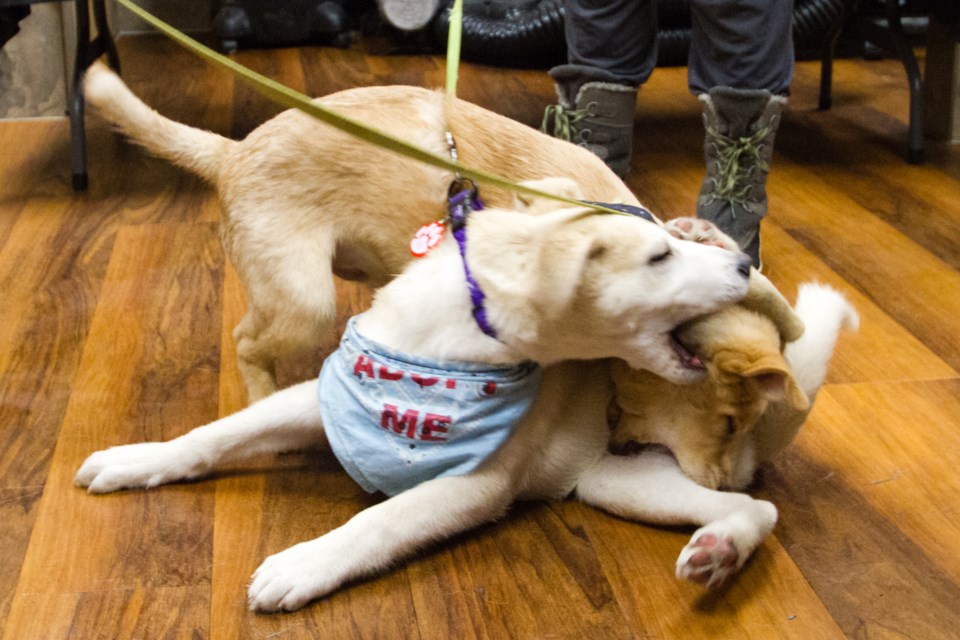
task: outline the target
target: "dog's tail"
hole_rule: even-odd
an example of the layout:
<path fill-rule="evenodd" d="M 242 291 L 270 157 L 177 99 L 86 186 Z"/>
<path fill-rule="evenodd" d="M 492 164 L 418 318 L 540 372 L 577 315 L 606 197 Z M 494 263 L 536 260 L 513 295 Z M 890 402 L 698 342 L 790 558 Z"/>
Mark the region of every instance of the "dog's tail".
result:
<path fill-rule="evenodd" d="M 126 135 L 149 151 L 199 175 L 210 182 L 217 182 L 226 152 L 237 142 L 211 132 L 191 127 L 171 120 L 160 115 L 135 96 L 117 75 L 100 62 L 90 67 L 85 76 L 84 89 L 86 100 L 106 119 Z"/>
<path fill-rule="evenodd" d="M 799 386 L 812 399 L 823 382 L 841 329 L 856 331 L 859 326 L 859 316 L 851 304 L 838 292 L 829 286 L 815 283 L 807 283 L 800 286 L 795 311 L 805 324 L 805 331 L 799 339 L 787 345 L 784 353 Z"/>

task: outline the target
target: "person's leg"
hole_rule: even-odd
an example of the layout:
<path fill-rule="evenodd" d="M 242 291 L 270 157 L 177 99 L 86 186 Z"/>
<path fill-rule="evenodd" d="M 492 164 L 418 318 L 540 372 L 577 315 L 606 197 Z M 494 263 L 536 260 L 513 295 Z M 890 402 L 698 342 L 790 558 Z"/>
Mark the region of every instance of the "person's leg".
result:
<path fill-rule="evenodd" d="M 767 210 L 766 181 L 772 155 L 774 138 L 792 79 L 794 56 L 792 40 L 793 0 L 691 0 L 692 33 L 688 73 L 690 90 L 701 99 L 704 113 L 706 174 L 697 203 L 698 216 L 710 220 L 735 239 L 752 258 L 755 266 L 760 267 L 760 246 L 759 225 Z"/>
<path fill-rule="evenodd" d="M 569 63 L 552 68 L 549 73 L 557 84 L 558 105 L 548 107 L 544 120 L 544 130 L 585 147 L 599 156 L 622 178 L 628 172 L 632 147 L 632 134 L 637 87 L 648 79 L 656 64 L 656 3 L 652 0 L 566 0 L 565 5 L 565 31 Z"/>

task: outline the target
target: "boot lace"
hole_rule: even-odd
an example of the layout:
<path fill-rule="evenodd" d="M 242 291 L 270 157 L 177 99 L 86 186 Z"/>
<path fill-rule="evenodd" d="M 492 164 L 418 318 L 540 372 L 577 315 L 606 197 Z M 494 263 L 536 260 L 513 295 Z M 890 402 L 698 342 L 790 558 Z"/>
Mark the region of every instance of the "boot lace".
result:
<path fill-rule="evenodd" d="M 579 130 L 581 121 L 589 115 L 589 109 L 569 109 L 559 104 L 546 106 L 541 126 L 541 131 L 568 142 L 572 140 Z"/>
<path fill-rule="evenodd" d="M 751 171 L 753 167 L 765 172 L 769 170 L 769 164 L 763 157 L 763 140 L 772 133 L 773 128 L 768 125 L 758 129 L 755 133 L 749 136 L 734 138 L 722 134 L 714 127 L 708 126 L 705 131 L 717 150 L 717 176 L 711 179 L 714 189 L 708 202 L 719 200 L 727 200 L 731 205 L 731 213 L 735 218 L 735 204 L 745 208 L 749 194 L 753 190 Z"/>

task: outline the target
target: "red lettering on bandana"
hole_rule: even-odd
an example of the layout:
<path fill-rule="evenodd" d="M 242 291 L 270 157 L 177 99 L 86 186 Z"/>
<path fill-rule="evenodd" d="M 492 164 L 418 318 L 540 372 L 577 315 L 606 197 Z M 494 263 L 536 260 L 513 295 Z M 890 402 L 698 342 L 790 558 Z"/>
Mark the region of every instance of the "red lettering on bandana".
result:
<path fill-rule="evenodd" d="M 439 442 L 447 440 L 448 428 L 451 422 L 451 418 L 447 416 L 430 413 L 428 413 L 425 418 L 420 434 L 423 441 L 428 441 Z"/>
<path fill-rule="evenodd" d="M 360 374 L 365 374 L 372 379 L 374 376 L 373 360 L 365 356 L 362 355 L 357 358 L 353 371 L 354 376 L 360 377 Z"/>
<path fill-rule="evenodd" d="M 452 423 L 451 416 L 429 413 L 425 415 L 422 425 L 419 423 L 420 411 L 415 409 L 405 410 L 401 416 L 398 406 L 390 404 L 384 404 L 383 411 L 381 415 L 381 428 L 406 437 L 411 440 L 418 440 L 426 442 L 444 442 L 448 440 L 447 434 Z"/>
<path fill-rule="evenodd" d="M 404 412 L 402 417 L 399 416 L 399 410 L 397 406 L 389 404 L 385 404 L 381 419 L 381 427 L 387 430 L 391 430 L 395 433 L 404 435 L 410 439 L 415 439 L 417 423 L 419 418 L 419 412 L 416 410 L 408 410 Z"/>
<path fill-rule="evenodd" d="M 398 381 L 402 379 L 405 374 L 403 370 L 392 371 L 386 367 L 381 365 L 379 369 L 379 378 L 392 381 Z"/>
<path fill-rule="evenodd" d="M 435 384 L 439 381 L 439 378 L 433 377 L 426 378 L 417 374 L 411 374 L 411 379 L 417 384 L 421 387 L 426 387 L 431 386 Z"/>

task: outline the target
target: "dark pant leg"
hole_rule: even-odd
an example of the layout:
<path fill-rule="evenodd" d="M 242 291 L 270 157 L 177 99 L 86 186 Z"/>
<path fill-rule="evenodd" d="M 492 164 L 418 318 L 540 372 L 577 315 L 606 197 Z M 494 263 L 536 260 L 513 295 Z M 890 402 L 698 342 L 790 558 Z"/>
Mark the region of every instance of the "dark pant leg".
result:
<path fill-rule="evenodd" d="M 569 64 L 597 70 L 596 80 L 634 85 L 640 85 L 648 79 L 656 64 L 656 2 L 652 0 L 565 0 L 565 30 Z"/>
<path fill-rule="evenodd" d="M 711 88 L 720 86 L 756 90 L 765 89 L 776 95 L 788 95 L 793 72 L 794 54 L 792 35 L 793 0 L 691 0 L 692 33 L 689 59 L 688 80 L 691 92 L 698 95 L 709 92 Z"/>

